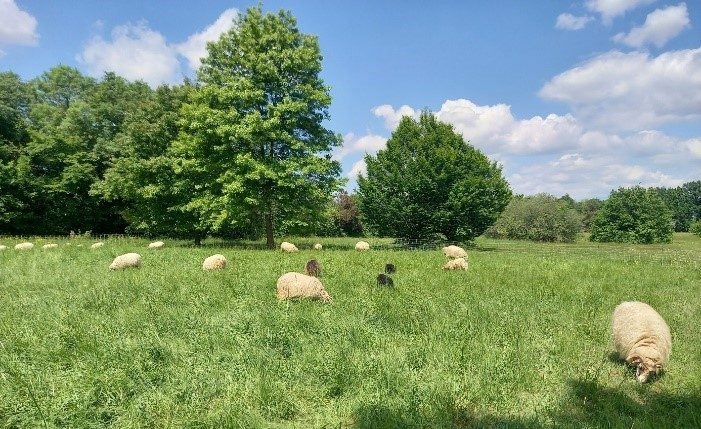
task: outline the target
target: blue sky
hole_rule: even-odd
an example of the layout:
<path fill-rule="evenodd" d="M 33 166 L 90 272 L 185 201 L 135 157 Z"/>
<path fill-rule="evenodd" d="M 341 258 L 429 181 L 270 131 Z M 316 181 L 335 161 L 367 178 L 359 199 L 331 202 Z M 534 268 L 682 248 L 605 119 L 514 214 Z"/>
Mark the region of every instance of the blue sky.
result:
<path fill-rule="evenodd" d="M 648 0 L 501 1 L 450 1 L 426 7 L 425 2 L 329 1 L 264 2 L 264 11 L 289 10 L 297 17 L 300 31 L 317 35 L 324 55 L 324 81 L 333 88 L 330 128 L 344 136 L 345 146 L 336 152 L 353 187 L 355 174 L 363 171 L 362 155 L 381 149 L 402 114 L 414 115 L 428 107 L 494 160 L 498 160 L 516 193 L 569 193 L 577 198 L 606 196 L 613 187 L 634 185 L 674 186 L 701 176 L 701 2 Z M 192 75 L 205 43 L 228 29 L 235 15 L 258 2 L 210 1 L 195 6 L 190 2 L 0 0 L 0 70 L 13 70 L 28 80 L 57 64 L 68 64 L 96 77 L 110 69 L 130 79 L 142 79 L 151 84 L 180 82 L 185 75 Z"/>

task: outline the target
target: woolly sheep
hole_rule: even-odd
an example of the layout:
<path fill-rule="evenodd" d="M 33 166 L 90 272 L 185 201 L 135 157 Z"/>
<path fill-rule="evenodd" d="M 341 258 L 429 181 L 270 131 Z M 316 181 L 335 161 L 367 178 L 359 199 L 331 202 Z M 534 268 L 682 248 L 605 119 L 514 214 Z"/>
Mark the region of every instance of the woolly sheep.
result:
<path fill-rule="evenodd" d="M 0 251 L 3 251 L 7 249 L 7 246 L 3 245 L 0 245 Z"/>
<path fill-rule="evenodd" d="M 670 329 L 662 317 L 650 305 L 640 302 L 630 301 L 621 303 L 615 308 L 612 318 L 612 332 L 614 345 L 621 359 L 625 360 L 628 365 L 636 366 L 636 379 L 641 383 L 646 382 L 651 374 L 658 374 L 667 363 L 671 352 L 671 340 Z"/>
<path fill-rule="evenodd" d="M 96 242 L 89 247 L 92 249 L 96 249 L 100 248 L 104 246 L 104 243 L 102 242 Z"/>
<path fill-rule="evenodd" d="M 157 241 L 149 244 L 148 247 L 150 249 L 160 249 L 164 247 L 165 243 L 162 241 Z"/>
<path fill-rule="evenodd" d="M 215 254 L 205 259 L 202 265 L 202 270 L 213 270 L 224 269 L 226 266 L 226 259 L 223 255 L 219 254 Z"/>
<path fill-rule="evenodd" d="M 368 251 L 370 248 L 370 244 L 364 241 L 360 241 L 356 243 L 355 248 L 358 251 Z"/>
<path fill-rule="evenodd" d="M 284 252 L 290 253 L 292 252 L 296 252 L 299 250 L 298 249 L 294 244 L 287 242 L 282 242 L 281 245 L 281 250 Z"/>
<path fill-rule="evenodd" d="M 14 247 L 15 250 L 28 250 L 33 249 L 34 245 L 33 243 L 28 242 L 24 242 L 16 245 Z"/>
<path fill-rule="evenodd" d="M 465 259 L 463 258 L 455 258 L 457 259 L 452 259 L 447 262 L 443 267 L 444 270 L 466 270 L 468 269 L 468 265 Z"/>
<path fill-rule="evenodd" d="M 442 251 L 445 256 L 451 258 L 462 258 L 464 259 L 468 257 L 467 252 L 462 248 L 458 246 L 452 245 L 444 247 L 443 247 Z"/>
<path fill-rule="evenodd" d="M 42 246 L 43 249 L 53 249 L 58 247 L 58 244 L 54 243 L 50 243 Z"/>
<path fill-rule="evenodd" d="M 322 244 L 320 243 L 316 243 L 316 245 L 315 243 L 313 247 L 314 249 L 315 250 L 322 250 L 323 248 Z"/>
<path fill-rule="evenodd" d="M 392 274 L 396 273 L 396 267 L 395 265 L 391 263 L 387 263 L 385 266 L 385 273 L 388 274 Z"/>
<path fill-rule="evenodd" d="M 116 257 L 110 266 L 110 270 L 114 270 L 128 268 L 136 268 L 140 267 L 141 263 L 141 256 L 136 253 L 128 253 Z"/>
<path fill-rule="evenodd" d="M 319 262 L 315 259 L 310 259 L 305 265 L 304 274 L 310 276 L 316 277 L 320 277 L 321 273 L 321 266 Z"/>
<path fill-rule="evenodd" d="M 392 278 L 385 274 L 380 273 L 377 277 L 377 285 L 379 286 L 383 286 L 394 287 L 394 283 L 392 279 Z"/>
<path fill-rule="evenodd" d="M 321 282 L 318 278 L 294 272 L 288 272 L 280 277 L 277 281 L 277 298 L 280 300 L 300 298 L 320 299 L 324 302 L 331 302 L 332 298 L 324 288 Z"/>

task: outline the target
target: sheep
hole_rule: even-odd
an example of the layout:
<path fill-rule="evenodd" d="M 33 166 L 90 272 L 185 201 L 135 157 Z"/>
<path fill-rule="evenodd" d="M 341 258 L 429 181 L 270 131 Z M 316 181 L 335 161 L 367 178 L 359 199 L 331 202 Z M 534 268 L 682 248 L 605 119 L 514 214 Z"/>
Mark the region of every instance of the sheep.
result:
<path fill-rule="evenodd" d="M 202 270 L 216 270 L 225 268 L 227 263 L 226 259 L 223 255 L 219 254 L 215 254 L 205 259 L 202 265 Z"/>
<path fill-rule="evenodd" d="M 0 245 L 0 251 L 3 251 L 7 249 L 7 246 L 3 245 Z"/>
<path fill-rule="evenodd" d="M 282 242 L 280 247 L 282 251 L 288 253 L 297 252 L 298 248 L 293 244 L 288 242 Z"/>
<path fill-rule="evenodd" d="M 388 274 L 392 274 L 396 273 L 396 267 L 395 265 L 391 263 L 387 263 L 385 266 L 385 273 Z"/>
<path fill-rule="evenodd" d="M 671 336 L 669 327 L 664 320 L 652 307 L 645 303 L 634 301 L 620 303 L 615 309 L 612 318 L 612 333 L 614 345 L 620 357 L 628 364 L 636 367 L 636 380 L 641 383 L 646 382 L 651 374 L 659 374 L 668 361 L 671 351 Z"/>
<path fill-rule="evenodd" d="M 162 241 L 157 241 L 149 244 L 148 247 L 150 249 L 160 249 L 164 247 L 165 243 Z"/>
<path fill-rule="evenodd" d="M 321 266 L 319 262 L 315 259 L 311 259 L 305 264 L 304 273 L 306 275 L 316 277 L 320 277 L 321 273 Z"/>
<path fill-rule="evenodd" d="M 355 246 L 355 250 L 360 251 L 368 251 L 370 248 L 370 244 L 364 241 L 358 241 Z"/>
<path fill-rule="evenodd" d="M 324 302 L 331 302 L 332 298 L 324 288 L 321 282 L 318 278 L 294 272 L 288 272 L 280 277 L 277 281 L 277 296 L 278 300 L 301 298 L 319 299 Z"/>
<path fill-rule="evenodd" d="M 443 247 L 442 251 L 445 256 L 449 258 L 461 258 L 466 259 L 468 256 L 466 251 L 462 248 L 454 245 Z"/>
<path fill-rule="evenodd" d="M 42 246 L 42 248 L 46 250 L 47 249 L 53 249 L 58 247 L 58 244 L 54 243 L 50 243 Z"/>
<path fill-rule="evenodd" d="M 322 250 L 323 248 L 322 244 L 320 243 L 316 243 L 316 245 L 315 243 L 313 247 L 314 249 L 315 250 Z"/>
<path fill-rule="evenodd" d="M 100 248 L 104 246 L 104 243 L 102 242 L 96 242 L 89 247 L 92 249 L 96 249 Z"/>
<path fill-rule="evenodd" d="M 136 253 L 128 253 L 116 257 L 113 261 L 109 268 L 110 270 L 114 270 L 128 268 L 137 268 L 141 266 L 141 256 Z"/>
<path fill-rule="evenodd" d="M 33 249 L 34 245 L 33 243 L 29 242 L 25 242 L 15 245 L 14 248 L 16 250 L 29 250 Z"/>
<path fill-rule="evenodd" d="M 444 270 L 466 270 L 468 269 L 468 265 L 465 259 L 463 258 L 455 258 L 457 259 L 452 259 L 447 262 L 443 267 Z"/>
<path fill-rule="evenodd" d="M 392 278 L 385 274 L 380 273 L 377 277 L 377 285 L 379 286 L 383 286 L 394 287 L 394 284 Z"/>

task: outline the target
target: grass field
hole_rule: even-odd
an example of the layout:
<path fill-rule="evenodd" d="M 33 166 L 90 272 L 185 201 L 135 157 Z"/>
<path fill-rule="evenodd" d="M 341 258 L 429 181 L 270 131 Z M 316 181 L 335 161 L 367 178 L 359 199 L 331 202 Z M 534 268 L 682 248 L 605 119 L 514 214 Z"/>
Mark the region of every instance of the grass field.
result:
<path fill-rule="evenodd" d="M 147 250 L 145 239 L 112 239 L 102 249 L 90 250 L 86 239 L 60 240 L 59 250 L 12 251 L 16 240 L 0 239 L 10 249 L 0 252 L 0 428 L 72 427 L 161 428 L 171 427 L 364 428 L 572 427 L 701 428 L 701 238 L 679 233 L 672 244 L 659 246 L 603 245 L 583 242 L 567 245 L 481 240 L 471 252 L 467 272 L 442 272 L 443 255 L 437 250 L 396 250 L 381 246 L 366 253 L 354 252 L 352 239 L 323 239 L 327 250 L 311 251 L 312 239 L 294 240 L 303 251 L 291 255 L 259 249 L 255 242 L 240 246 L 212 241 L 199 249 L 172 242 L 160 251 Z M 664 376 L 639 386 L 631 370 L 611 356 L 610 314 L 622 300 L 643 300 L 656 308 L 672 328 L 673 355 Z M 307 259 L 317 257 L 324 269 L 322 280 L 335 301 L 329 305 L 316 302 L 276 302 L 275 280 L 286 271 L 300 271 Z M 112 273 L 107 269 L 113 257 L 132 250 L 143 254 L 143 268 Z M 374 278 L 387 261 L 396 263 L 395 290 L 378 290 Z M 222 272 L 202 272 L 202 259 L 214 253 L 224 253 L 230 265 Z M 370 239 L 373 246 L 388 243 Z"/>

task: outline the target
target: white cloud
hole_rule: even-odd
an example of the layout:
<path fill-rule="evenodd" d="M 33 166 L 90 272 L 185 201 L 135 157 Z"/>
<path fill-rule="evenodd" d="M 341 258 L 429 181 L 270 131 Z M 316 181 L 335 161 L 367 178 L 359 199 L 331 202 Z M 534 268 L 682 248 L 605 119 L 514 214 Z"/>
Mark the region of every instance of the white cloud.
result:
<path fill-rule="evenodd" d="M 609 25 L 615 17 L 622 15 L 629 11 L 654 2 L 656 0 L 587 0 L 585 4 L 588 9 L 601 14 L 601 17 L 604 24 Z"/>
<path fill-rule="evenodd" d="M 180 79 L 180 65 L 177 59 L 175 50 L 169 46 L 162 34 L 149 28 L 144 22 L 137 25 L 128 24 L 116 27 L 112 30 L 110 41 L 106 41 L 99 36 L 93 37 L 86 45 L 77 59 L 88 67 L 88 74 L 97 77 L 101 76 L 104 72 L 111 71 L 129 80 L 143 80 L 153 87 L 163 83 L 173 83 Z"/>
<path fill-rule="evenodd" d="M 37 21 L 35 17 L 28 13 L 22 10 L 16 5 L 14 0 L 0 0 L 0 43 L 30 46 L 34 46 L 38 44 Z"/>
<path fill-rule="evenodd" d="M 561 13 L 557 18 L 555 26 L 556 29 L 570 30 L 574 31 L 583 29 L 593 18 L 589 16 L 575 16 L 569 13 Z"/>
<path fill-rule="evenodd" d="M 663 9 L 658 9 L 648 14 L 644 24 L 641 26 L 633 28 L 628 34 L 622 33 L 616 34 L 612 39 L 616 42 L 624 44 L 632 47 L 639 48 L 647 44 L 653 44 L 659 48 L 666 44 L 667 42 L 681 33 L 684 29 L 689 27 L 690 20 L 685 2 L 675 6 L 669 6 Z"/>
<path fill-rule="evenodd" d="M 390 105 L 382 105 L 374 108 L 372 111 L 376 116 L 381 117 L 385 120 L 385 124 L 388 129 L 392 130 L 397 127 L 403 116 L 409 116 L 414 118 L 418 118 L 420 111 L 414 109 L 409 106 L 405 105 L 396 110 Z"/>
<path fill-rule="evenodd" d="M 614 51 L 599 55 L 579 66 L 566 71 L 553 78 L 542 87 L 538 94 L 543 98 L 563 102 L 569 105 L 578 119 L 588 124 L 611 129 L 628 130 L 641 129 L 665 123 L 697 120 L 701 117 L 701 67 L 701 48 L 665 52 L 654 58 L 647 53 L 637 52 L 625 53 Z"/>
<path fill-rule="evenodd" d="M 359 175 L 366 176 L 367 172 L 366 164 L 364 159 L 361 159 L 353 164 L 350 171 L 347 176 L 349 178 L 352 180 L 356 180 Z"/>
<path fill-rule="evenodd" d="M 201 64 L 201 59 L 207 55 L 207 42 L 216 41 L 225 32 L 234 26 L 234 21 L 238 16 L 238 10 L 231 8 L 224 11 L 215 22 L 207 27 L 202 31 L 191 35 L 186 41 L 175 46 L 177 52 L 184 56 L 188 61 L 191 69 L 196 70 Z"/>
<path fill-rule="evenodd" d="M 334 151 L 333 158 L 337 160 L 341 160 L 350 154 L 357 153 L 365 154 L 366 153 L 373 154 L 385 147 L 387 139 L 381 136 L 373 134 L 369 134 L 362 136 L 357 136 L 353 133 L 347 133 L 343 138 L 343 143 L 342 147 L 338 148 Z"/>

